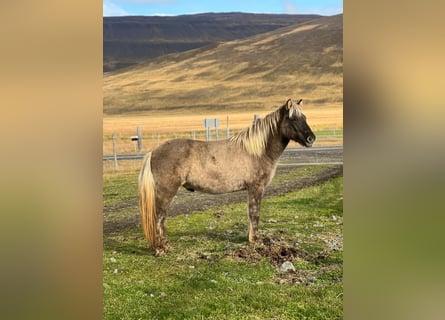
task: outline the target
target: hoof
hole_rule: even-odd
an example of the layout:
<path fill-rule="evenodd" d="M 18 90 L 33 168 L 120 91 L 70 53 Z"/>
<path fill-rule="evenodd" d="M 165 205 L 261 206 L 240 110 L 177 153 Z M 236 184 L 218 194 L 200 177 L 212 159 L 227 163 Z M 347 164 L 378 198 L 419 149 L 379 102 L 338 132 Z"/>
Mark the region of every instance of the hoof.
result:
<path fill-rule="evenodd" d="M 254 237 L 250 238 L 249 236 L 249 244 L 254 246 L 258 245 L 262 245 L 263 243 L 263 241 L 258 237 Z"/>
<path fill-rule="evenodd" d="M 172 247 L 170 245 L 166 244 L 165 245 L 157 247 L 154 251 L 155 251 L 155 256 L 163 256 L 167 254 L 167 253 L 172 251 Z"/>

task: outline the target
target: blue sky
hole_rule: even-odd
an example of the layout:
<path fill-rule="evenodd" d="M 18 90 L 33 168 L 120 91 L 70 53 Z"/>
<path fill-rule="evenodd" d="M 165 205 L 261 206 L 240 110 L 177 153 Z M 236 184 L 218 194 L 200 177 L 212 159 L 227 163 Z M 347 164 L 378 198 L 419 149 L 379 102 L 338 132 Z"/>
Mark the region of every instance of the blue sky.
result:
<path fill-rule="evenodd" d="M 103 16 L 110 16 L 135 15 L 171 15 L 190 14 L 208 12 L 231 12 L 236 11 L 240 12 L 261 13 L 315 14 L 326 15 L 333 15 L 343 12 L 343 1 L 339 0 L 215 0 L 116 0 L 103 0 Z"/>

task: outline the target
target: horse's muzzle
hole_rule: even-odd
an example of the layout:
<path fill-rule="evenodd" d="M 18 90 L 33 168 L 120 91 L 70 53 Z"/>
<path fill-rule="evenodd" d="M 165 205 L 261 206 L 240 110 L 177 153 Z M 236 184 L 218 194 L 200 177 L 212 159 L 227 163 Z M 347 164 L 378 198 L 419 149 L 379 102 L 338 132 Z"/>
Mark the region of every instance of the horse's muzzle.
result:
<path fill-rule="evenodd" d="M 315 135 L 311 135 L 307 137 L 306 140 L 306 145 L 307 147 L 311 147 L 314 142 L 316 139 Z"/>

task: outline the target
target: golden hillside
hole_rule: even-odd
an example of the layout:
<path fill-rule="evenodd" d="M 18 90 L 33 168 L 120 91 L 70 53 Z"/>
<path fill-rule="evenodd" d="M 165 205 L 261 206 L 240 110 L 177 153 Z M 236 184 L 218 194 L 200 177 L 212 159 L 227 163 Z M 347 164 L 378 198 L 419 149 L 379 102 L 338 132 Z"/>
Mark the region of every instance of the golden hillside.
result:
<path fill-rule="evenodd" d="M 182 114 L 205 114 L 209 112 L 237 112 L 269 110 L 284 103 L 288 97 L 304 99 L 305 105 L 312 107 L 337 107 L 341 109 L 343 103 L 342 14 L 309 21 L 305 23 L 283 28 L 246 39 L 227 42 L 178 54 L 170 54 L 132 68 L 104 75 L 104 116 L 119 115 L 160 115 L 169 113 Z"/>

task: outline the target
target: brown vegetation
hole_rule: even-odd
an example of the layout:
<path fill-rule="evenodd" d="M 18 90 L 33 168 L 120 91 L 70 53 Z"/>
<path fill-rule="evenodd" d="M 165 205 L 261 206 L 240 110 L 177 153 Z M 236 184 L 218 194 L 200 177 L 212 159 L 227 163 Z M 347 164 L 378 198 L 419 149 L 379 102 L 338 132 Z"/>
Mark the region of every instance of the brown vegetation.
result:
<path fill-rule="evenodd" d="M 183 113 L 259 110 L 282 104 L 287 97 L 302 98 L 310 105 L 318 106 L 329 105 L 342 105 L 342 15 L 310 21 L 303 25 L 288 27 L 246 39 L 227 42 L 210 49 L 199 49 L 180 54 L 167 55 L 146 64 L 117 73 L 104 75 L 104 111 L 105 115 L 135 113 L 139 114 L 166 111 L 179 111 Z"/>

